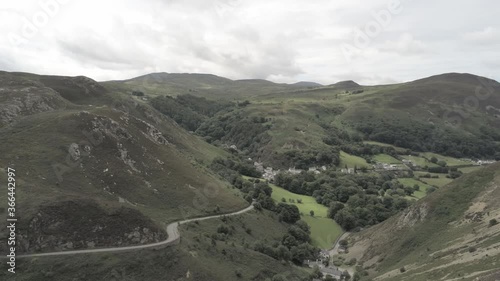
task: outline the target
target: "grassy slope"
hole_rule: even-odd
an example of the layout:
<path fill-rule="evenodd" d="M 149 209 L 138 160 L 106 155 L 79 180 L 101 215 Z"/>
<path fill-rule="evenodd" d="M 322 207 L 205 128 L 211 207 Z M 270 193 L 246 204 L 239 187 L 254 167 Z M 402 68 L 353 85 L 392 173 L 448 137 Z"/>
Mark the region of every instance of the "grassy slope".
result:
<path fill-rule="evenodd" d="M 215 212 L 228 212 L 243 208 L 247 203 L 223 181 L 207 170 L 202 163 L 208 164 L 217 155 L 225 156 L 225 152 L 206 143 L 185 131 L 170 120 L 157 113 L 147 105 L 135 103 L 126 96 L 105 91 L 96 93 L 99 102 L 111 99 L 113 103 L 104 105 L 94 104 L 95 96 L 80 98 L 79 102 L 87 105 L 75 105 L 68 101 L 65 106 L 46 112 L 37 112 L 27 116 L 17 116 L 17 122 L 10 126 L 1 128 L 0 167 L 5 170 L 8 166 L 17 169 L 17 182 L 20 187 L 16 199 L 22 207 L 17 214 L 21 218 L 20 231 L 26 231 L 32 217 L 37 213 L 40 206 L 84 199 L 94 200 L 109 213 L 122 207 L 135 208 L 154 220 L 161 227 L 170 222 L 184 217 L 199 216 Z M 24 81 L 33 75 L 17 74 L 8 77 L 18 89 L 25 89 Z M 68 149 L 71 143 L 80 144 L 81 158 L 76 162 L 69 156 Z M 103 136 L 102 142 L 94 143 L 83 133 L 95 129 L 94 137 Z M 54 164 L 66 167 L 62 179 L 58 178 L 53 168 Z M 167 143 L 161 143 L 154 139 L 154 128 L 161 132 Z M 45 90 L 34 77 L 32 84 Z M 85 144 L 90 147 L 90 153 L 84 153 Z M 77 84 L 81 80 L 62 79 Z M 6 200 L 6 193 L 1 193 L 0 200 Z M 93 85 L 90 81 L 84 80 L 84 86 Z M 71 92 L 74 99 L 78 92 Z M 3 172 L 0 179 L 5 180 Z M 34 76 L 41 80 L 46 78 Z"/>
<path fill-rule="evenodd" d="M 273 166 L 284 168 L 279 156 L 291 150 L 313 149 L 317 150 L 328 149 L 323 142 L 326 132 L 319 124 L 330 124 L 350 131 L 352 123 L 359 121 L 361 117 L 373 115 L 384 116 L 390 120 L 401 117 L 406 118 L 410 115 L 424 123 L 431 121 L 438 126 L 444 126 L 442 118 L 443 114 L 452 102 L 459 102 L 479 84 L 478 79 L 472 75 L 450 74 L 433 77 L 409 83 L 378 86 L 362 86 L 364 93 L 352 94 L 345 92 L 361 86 L 344 83 L 310 89 L 304 88 L 295 88 L 289 85 L 275 84 L 262 80 L 233 81 L 212 75 L 192 74 L 171 74 L 159 73 L 124 81 L 107 82 L 106 85 L 113 91 L 130 91 L 134 89 L 144 89 L 147 95 L 168 94 L 174 95 L 187 93 L 217 99 L 223 97 L 239 100 L 248 99 L 253 103 L 240 111 L 242 117 L 250 116 L 264 117 L 271 120 L 265 124 L 272 126 L 268 132 L 273 139 L 261 148 L 257 158 Z M 481 121 L 489 126 L 496 126 L 496 122 L 481 107 L 472 117 L 467 119 L 460 129 L 476 133 Z M 344 162 L 350 165 L 358 164 L 362 166 L 366 165 L 363 160 L 351 158 L 343 154 Z M 416 161 L 423 166 L 436 166 L 422 158 L 417 158 Z M 490 97 L 489 104 L 497 107 L 497 98 Z M 458 159 L 449 159 L 450 164 L 462 164 Z"/>
<path fill-rule="evenodd" d="M 446 174 L 441 174 L 422 172 L 415 172 L 416 177 L 417 176 L 429 174 L 433 176 L 438 176 L 438 178 L 419 178 L 419 180 L 427 184 L 432 185 L 437 187 L 441 187 L 453 181 L 453 179 L 448 178 L 447 179 Z"/>
<path fill-rule="evenodd" d="M 366 161 L 365 159 L 357 156 L 348 154 L 341 150 L 340 155 L 340 167 L 343 168 L 346 166 L 349 168 L 354 168 L 355 166 L 358 168 L 365 167 L 369 168 L 370 166 Z"/>
<path fill-rule="evenodd" d="M 381 280 L 437 280 L 444 277 L 451 278 L 467 276 L 462 280 L 472 280 L 473 276 L 467 275 L 476 272 L 480 275 L 487 273 L 480 271 L 487 270 L 493 270 L 498 268 L 496 264 L 500 258 L 500 226 L 488 227 L 489 219 L 500 217 L 499 204 L 495 198 L 500 195 L 500 176 L 497 171 L 500 165 L 496 164 L 469 174 L 438 190 L 431 195 L 421 200 L 402 214 L 398 215 L 383 223 L 353 236 L 354 246 L 350 255 L 355 256 L 372 269 L 372 274 L 381 276 Z M 467 248 L 471 246 L 477 247 L 478 251 L 470 254 Z M 398 270 L 403 266 L 408 270 L 403 275 Z"/>
<path fill-rule="evenodd" d="M 317 203 L 313 197 L 292 193 L 278 186 L 272 184 L 270 185 L 273 189 L 272 198 L 277 202 L 282 202 L 282 198 L 286 198 L 287 204 L 294 204 L 298 207 L 301 213 L 301 219 L 308 223 L 311 228 L 311 236 L 313 244 L 321 248 L 328 249 L 332 247 L 334 242 L 342 233 L 341 227 L 333 220 L 327 217 L 328 208 L 327 207 Z M 310 210 L 314 211 L 314 218 L 310 214 Z M 290 203 L 289 199 L 295 200 L 295 203 Z M 297 203 L 298 199 L 302 200 L 302 203 Z"/>
<path fill-rule="evenodd" d="M 122 81 L 114 81 L 104 82 L 103 84 L 110 88 L 120 91 L 128 91 L 137 90 L 142 91 L 148 96 L 169 95 L 174 96 L 184 94 L 188 94 L 206 97 L 216 99 L 247 99 L 253 96 L 258 96 L 276 92 L 291 91 L 308 88 L 308 86 L 283 84 L 274 83 L 269 81 L 256 79 L 248 80 L 233 80 L 209 74 L 154 73 Z"/>
<path fill-rule="evenodd" d="M 160 250 L 145 250 L 133 252 L 57 257 L 50 257 L 41 259 L 19 260 L 16 280 L 20 281 L 29 280 L 51 281 L 74 280 L 168 280 L 189 281 L 224 280 L 265 280 L 277 274 L 283 275 L 287 280 L 296 281 L 303 280 L 309 273 L 307 269 L 286 264 L 254 251 L 248 247 L 258 240 L 274 241 L 280 238 L 286 231 L 286 225 L 277 222 L 277 218 L 268 212 L 258 212 L 254 211 L 240 216 L 229 217 L 226 223 L 233 231 L 232 235 L 227 237 L 227 241 L 217 241 L 215 247 L 211 241 L 211 235 L 217 233 L 217 226 L 224 223 L 219 219 L 184 225 L 180 228 L 182 237 L 180 245 Z M 7 277 L 6 271 L 1 271 L 0 279 Z M 241 273 L 241 278 L 236 278 L 236 269 Z M 251 234 L 246 233 L 246 229 L 252 229 Z"/>
<path fill-rule="evenodd" d="M 427 190 L 430 186 L 421 181 L 417 180 L 413 178 L 399 178 L 398 181 L 405 186 L 412 187 L 414 187 L 414 185 L 419 185 L 420 188 L 421 189 L 413 193 L 412 197 L 419 199 L 420 199 L 426 196 L 426 192 Z"/>
<path fill-rule="evenodd" d="M 372 157 L 373 161 L 384 163 L 395 164 L 401 164 L 401 161 L 389 155 L 385 154 L 379 154 Z"/>

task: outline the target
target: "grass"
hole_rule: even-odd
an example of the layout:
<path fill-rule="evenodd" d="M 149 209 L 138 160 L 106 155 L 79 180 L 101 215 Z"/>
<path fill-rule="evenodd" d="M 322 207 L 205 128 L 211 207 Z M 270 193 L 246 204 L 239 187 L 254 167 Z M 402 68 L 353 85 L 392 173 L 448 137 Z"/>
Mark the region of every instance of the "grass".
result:
<path fill-rule="evenodd" d="M 373 161 L 384 163 L 393 164 L 401 164 L 401 161 L 389 155 L 385 154 L 379 154 L 372 157 Z"/>
<path fill-rule="evenodd" d="M 349 168 L 354 168 L 355 166 L 358 168 L 365 167 L 370 168 L 370 166 L 366 161 L 365 159 L 357 156 L 351 155 L 341 150 L 340 155 L 340 162 L 339 166 L 343 169 L 346 165 Z"/>
<path fill-rule="evenodd" d="M 333 220 L 328 218 L 313 217 L 305 215 L 300 217 L 310 226 L 311 230 L 311 234 L 312 244 L 320 248 L 325 249 L 329 249 L 333 247 L 333 243 L 341 236 L 343 232 L 340 226 Z"/>
<path fill-rule="evenodd" d="M 448 166 L 452 167 L 453 166 L 469 165 L 473 163 L 472 162 L 456 158 L 452 157 L 445 156 L 438 154 L 430 152 L 423 152 L 425 153 L 421 153 L 421 155 L 428 159 L 432 159 L 430 158 L 435 157 L 438 159 L 439 162 L 441 160 L 446 162 Z"/>
<path fill-rule="evenodd" d="M 398 181 L 399 182 L 405 186 L 409 187 L 413 187 L 415 185 L 419 185 L 420 189 L 420 190 L 413 193 L 412 197 L 419 199 L 420 199 L 426 196 L 427 195 L 426 193 L 427 189 L 431 187 L 431 186 L 421 181 L 417 180 L 413 178 L 399 178 Z"/>
<path fill-rule="evenodd" d="M 463 221 L 464 214 L 470 207 L 472 202 L 479 199 L 493 208 L 498 204 L 494 198 L 497 194 L 493 193 L 490 198 L 480 195 L 494 183 L 499 183 L 498 164 L 464 176 L 443 188 L 437 190 L 417 203 L 412 209 L 415 215 L 421 215 L 425 209 L 425 219 L 418 218 L 414 223 L 410 221 L 405 223 L 397 216 L 383 223 L 356 235 L 362 237 L 370 246 L 369 251 L 365 252 L 365 259 L 376 257 L 382 257 L 376 266 L 377 270 L 376 275 L 383 274 L 392 270 L 398 271 L 389 278 L 383 278 L 383 280 L 431 280 L 444 279 L 451 276 L 458 277 L 455 271 L 468 272 L 474 272 L 471 267 L 465 271 L 461 269 L 472 264 L 472 262 L 465 263 L 460 266 L 445 267 L 435 272 L 424 272 L 442 264 L 455 261 L 460 257 L 454 254 L 463 251 L 462 245 L 467 246 L 471 235 L 476 235 L 479 240 L 486 238 L 483 231 L 487 226 L 483 223 Z M 498 264 L 486 260 L 493 258 L 497 261 L 499 257 L 497 253 L 494 257 L 476 258 L 474 263 L 488 265 L 480 270 L 498 268 Z M 402 275 L 398 269 L 404 266 L 410 269 Z M 438 252 L 443 254 L 440 256 L 430 254 Z M 487 239 L 496 239 L 493 235 Z M 402 222 L 406 227 L 400 227 Z M 358 243 L 364 243 L 358 239 Z M 498 232 L 494 235 L 498 236 Z"/>
<path fill-rule="evenodd" d="M 12 274 L 3 269 L 0 273 L 0 280 L 9 280 L 26 281 L 30 280 L 49 281 L 78 280 L 191 280 L 195 281 L 204 280 L 265 280 L 279 274 L 291 281 L 305 280 L 309 273 L 306 269 L 277 260 L 253 250 L 252 246 L 257 241 L 263 241 L 270 244 L 274 241 L 280 240 L 287 230 L 287 225 L 278 221 L 276 214 L 266 211 L 260 212 L 252 211 L 241 215 L 230 217 L 224 222 L 220 219 L 216 219 L 183 225 L 179 228 L 182 238 L 179 245 L 158 250 L 149 249 L 138 251 L 111 253 L 100 253 L 89 255 L 71 255 L 65 256 L 28 259 L 19 259 L 17 263 L 16 278 L 12 279 Z M 222 224 L 226 224 L 232 230 L 232 234 L 227 236 L 224 241 L 218 240 L 212 243 L 212 235 L 217 233 L 217 227 Z M 241 272 L 241 278 L 236 277 L 236 271 Z"/>
<path fill-rule="evenodd" d="M 383 143 L 374 141 L 363 141 L 363 143 L 373 145 L 388 147 L 395 147 L 392 145 Z"/>
<path fill-rule="evenodd" d="M 229 184 L 216 176 L 205 167 L 213 157 L 226 154 L 222 150 L 213 146 L 190 134 L 168 119 L 161 119 L 160 115 L 147 106 L 134 106 L 128 99 L 123 101 L 123 107 L 129 106 L 129 114 L 113 109 L 109 106 L 74 105 L 68 108 L 27 116 L 7 127 L 1 128 L 0 168 L 13 167 L 18 171 L 17 180 L 19 187 L 16 200 L 21 207 L 18 213 L 24 219 L 19 222 L 19 231 L 27 231 L 30 222 L 43 205 L 76 200 L 92 200 L 105 210 L 111 212 L 123 208 L 137 209 L 161 227 L 166 223 L 186 217 L 201 216 L 216 212 L 229 212 L 244 208 L 248 204 L 237 194 L 236 189 L 228 188 Z M 78 161 L 72 160 L 67 149 L 72 143 L 80 145 L 80 152 L 86 144 L 91 151 L 83 153 Z M 160 131 L 168 143 L 157 142 L 153 137 L 148 124 L 152 124 Z M 53 164 L 63 166 L 65 172 L 59 178 L 53 168 Z M 75 220 L 67 232 L 81 228 Z M 83 132 L 95 130 L 100 133 L 93 134 L 93 139 Z M 66 233 L 61 232 L 57 239 L 66 240 Z M 5 201 L 7 193 L 0 193 L 0 200 Z M 110 99 L 115 97 L 103 92 Z M 96 137 L 101 133 L 102 139 Z M 45 247 L 43 251 L 51 250 Z M 1 237 L 4 230 L 0 230 Z"/>
<path fill-rule="evenodd" d="M 479 170 L 480 169 L 484 167 L 482 166 L 470 166 L 472 167 L 467 167 L 459 168 L 458 170 L 464 173 L 468 173 Z"/>
<path fill-rule="evenodd" d="M 433 186 L 440 187 L 442 187 L 452 182 L 453 180 L 454 179 L 447 178 L 443 175 L 441 175 L 440 178 L 420 178 L 421 181 Z"/>
<path fill-rule="evenodd" d="M 325 249 L 331 248 L 336 240 L 342 233 L 341 227 L 333 220 L 327 217 L 328 208 L 327 207 L 316 202 L 314 198 L 310 196 L 295 194 L 273 184 L 269 184 L 273 189 L 272 198 L 277 202 L 282 202 L 282 198 L 286 199 L 286 203 L 296 205 L 301 213 L 301 219 L 305 221 L 311 228 L 311 236 L 313 245 Z M 310 214 L 310 210 L 314 211 L 314 218 Z M 295 200 L 295 203 L 289 202 L 289 198 Z M 298 199 L 302 200 L 302 203 L 297 203 Z"/>
<path fill-rule="evenodd" d="M 406 156 L 400 156 L 404 159 L 410 160 L 417 165 L 423 168 L 424 167 L 426 166 L 431 167 L 438 167 L 438 165 L 434 163 L 431 162 L 423 157 L 417 156 L 408 156 L 404 155 Z"/>
<path fill-rule="evenodd" d="M 286 199 L 287 203 L 295 205 L 299 208 L 300 212 L 305 215 L 309 215 L 310 211 L 314 211 L 316 217 L 327 218 L 328 209 L 327 207 L 316 202 L 314 198 L 310 196 L 295 194 L 273 184 L 269 184 L 273 189 L 272 197 L 277 203 L 282 202 L 282 198 Z M 291 203 L 288 199 L 293 199 L 296 203 Z M 302 203 L 298 203 L 297 204 L 298 200 L 302 200 Z"/>

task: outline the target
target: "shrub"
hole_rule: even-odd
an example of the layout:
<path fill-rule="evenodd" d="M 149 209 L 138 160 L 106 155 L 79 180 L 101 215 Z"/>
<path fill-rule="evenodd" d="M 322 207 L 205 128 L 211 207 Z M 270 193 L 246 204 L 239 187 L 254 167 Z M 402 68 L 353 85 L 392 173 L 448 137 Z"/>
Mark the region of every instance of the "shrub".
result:
<path fill-rule="evenodd" d="M 489 222 L 489 226 L 491 227 L 498 224 L 498 221 L 495 219 L 491 219 Z"/>

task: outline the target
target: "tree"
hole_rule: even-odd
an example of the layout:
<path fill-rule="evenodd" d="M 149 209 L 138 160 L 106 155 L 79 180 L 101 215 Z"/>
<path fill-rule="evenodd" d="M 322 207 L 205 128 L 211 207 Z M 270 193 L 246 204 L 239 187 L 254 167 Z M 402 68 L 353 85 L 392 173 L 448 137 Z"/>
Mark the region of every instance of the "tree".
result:
<path fill-rule="evenodd" d="M 447 165 L 447 163 L 445 161 L 441 160 L 436 163 L 436 164 L 442 167 L 446 167 Z"/>
<path fill-rule="evenodd" d="M 217 231 L 219 233 L 225 234 L 229 234 L 230 232 L 229 227 L 228 227 L 225 225 L 222 224 L 218 226 Z"/>
<path fill-rule="evenodd" d="M 289 205 L 284 203 L 279 203 L 276 208 L 276 211 L 279 215 L 280 220 L 281 220 L 288 223 L 294 223 L 300 220 L 300 212 L 297 206 L 293 205 Z"/>
<path fill-rule="evenodd" d="M 495 219 L 491 219 L 489 222 L 489 226 L 491 227 L 497 225 L 498 223 L 499 222 Z"/>
<path fill-rule="evenodd" d="M 315 213 L 312 209 L 310 212 L 310 214 L 313 218 L 315 214 Z"/>
<path fill-rule="evenodd" d="M 328 211 L 328 217 L 330 218 L 334 218 L 338 211 L 339 211 L 344 208 L 344 204 L 340 202 L 334 202 L 330 204 L 330 207 Z"/>
<path fill-rule="evenodd" d="M 356 219 L 354 216 L 348 209 L 345 208 L 336 213 L 334 220 L 346 230 L 348 231 L 353 229 L 356 225 Z"/>
<path fill-rule="evenodd" d="M 415 192 L 415 188 L 413 187 L 405 186 L 404 189 L 405 194 L 409 196 L 410 196 Z"/>
<path fill-rule="evenodd" d="M 344 280 L 350 280 L 351 277 L 348 271 L 346 270 L 342 272 L 341 276 L 343 279 Z"/>
<path fill-rule="evenodd" d="M 319 279 L 323 277 L 323 275 L 321 271 L 318 266 L 319 265 L 315 265 L 313 268 L 313 272 L 311 273 L 311 277 L 314 278 L 315 278 Z"/>
<path fill-rule="evenodd" d="M 324 280 L 327 281 L 336 281 L 336 279 L 330 275 L 327 275 Z"/>
<path fill-rule="evenodd" d="M 431 156 L 430 162 L 435 163 L 439 162 L 438 161 L 438 159 L 437 158 L 433 156 L 432 158 Z"/>
<path fill-rule="evenodd" d="M 254 207 L 256 210 L 261 211 L 262 210 L 262 206 L 261 203 L 257 202 L 255 204 L 254 202 Z"/>
<path fill-rule="evenodd" d="M 347 248 L 348 244 L 348 241 L 344 239 L 343 239 L 339 241 L 339 245 L 344 248 Z"/>

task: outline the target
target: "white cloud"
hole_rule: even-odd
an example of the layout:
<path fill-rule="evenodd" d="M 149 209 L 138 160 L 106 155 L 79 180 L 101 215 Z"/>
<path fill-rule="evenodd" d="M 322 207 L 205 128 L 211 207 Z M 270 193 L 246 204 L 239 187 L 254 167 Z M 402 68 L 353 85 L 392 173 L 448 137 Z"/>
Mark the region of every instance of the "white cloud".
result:
<path fill-rule="evenodd" d="M 430 51 L 430 48 L 426 44 L 419 40 L 414 39 L 412 35 L 407 33 L 405 33 L 395 40 L 389 40 L 384 43 L 380 48 L 381 51 L 395 53 L 403 56 L 408 55 L 418 55 L 426 53 Z"/>
<path fill-rule="evenodd" d="M 280 82 L 291 82 L 306 80 L 329 84 L 340 80 L 353 79 L 360 83 L 370 84 L 410 80 L 447 71 L 465 72 L 500 75 L 491 62 L 491 57 L 500 57 L 500 48 L 494 46 L 500 37 L 496 28 L 500 22 L 496 14 L 500 7 L 500 3 L 486 0 L 472 2 L 463 0 L 443 0 L 431 7 L 425 2 L 401 0 L 402 11 L 391 15 L 391 21 L 348 61 L 340 48 L 344 44 L 352 44 L 356 37 L 352 30 L 363 29 L 375 19 L 373 15 L 387 8 L 393 0 L 356 1 L 348 0 L 286 0 L 278 1 L 256 0 L 152 0 L 148 1 L 118 0 L 101 1 L 47 0 L 27 0 L 23 1 L 2 1 L 0 7 L 0 55 L 0 68 L 4 70 L 67 75 L 85 75 L 98 80 L 124 79 L 154 71 L 211 73 L 234 79 L 249 78 L 265 78 Z M 482 45 L 480 53 L 470 43 Z M 19 39 L 20 45 L 13 44 L 12 38 Z"/>
<path fill-rule="evenodd" d="M 479 31 L 475 31 L 466 33 L 463 36 L 465 40 L 478 44 L 500 44 L 500 30 L 497 29 L 490 26 Z"/>

